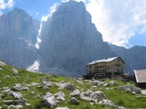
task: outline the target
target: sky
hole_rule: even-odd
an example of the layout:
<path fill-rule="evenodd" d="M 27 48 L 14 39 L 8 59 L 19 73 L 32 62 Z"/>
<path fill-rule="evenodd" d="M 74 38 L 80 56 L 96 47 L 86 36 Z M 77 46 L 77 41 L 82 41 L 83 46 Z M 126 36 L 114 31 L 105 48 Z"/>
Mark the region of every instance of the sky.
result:
<path fill-rule="evenodd" d="M 90 13 L 92 17 L 92 21 L 95 25 L 98 31 L 102 33 L 103 40 L 115 45 L 122 46 L 129 48 L 135 45 L 146 46 L 146 0 L 74 0 L 77 1 L 83 1 L 86 7 L 86 10 Z M 0 0 L 0 15 L 1 15 L 10 11 L 15 7 L 23 9 L 28 13 L 34 18 L 42 20 L 44 20 L 53 13 L 58 5 L 62 2 L 66 2 L 69 0 Z"/>

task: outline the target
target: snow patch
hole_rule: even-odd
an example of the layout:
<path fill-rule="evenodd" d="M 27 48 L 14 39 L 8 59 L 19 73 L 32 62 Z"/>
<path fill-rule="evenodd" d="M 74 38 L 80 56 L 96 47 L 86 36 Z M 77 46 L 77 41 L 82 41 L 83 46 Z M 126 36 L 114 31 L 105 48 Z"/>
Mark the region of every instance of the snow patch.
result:
<path fill-rule="evenodd" d="M 40 48 L 40 44 L 42 41 L 38 36 L 37 39 L 37 44 L 36 42 L 35 46 L 38 50 Z"/>
<path fill-rule="evenodd" d="M 37 37 L 37 41 L 35 45 L 35 46 L 38 50 L 40 47 L 40 45 L 42 41 L 40 37 L 42 29 L 42 21 L 40 27 L 41 28 L 39 28 Z"/>
<path fill-rule="evenodd" d="M 33 64 L 29 66 L 26 70 L 34 72 L 38 72 L 39 70 L 40 65 L 39 61 L 35 60 Z"/>

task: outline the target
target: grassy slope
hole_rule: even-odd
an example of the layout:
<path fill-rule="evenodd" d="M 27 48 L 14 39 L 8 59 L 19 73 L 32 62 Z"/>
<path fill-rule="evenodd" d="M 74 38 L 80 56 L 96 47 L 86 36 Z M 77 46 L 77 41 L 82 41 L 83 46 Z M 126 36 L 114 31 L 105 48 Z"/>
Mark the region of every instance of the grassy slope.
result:
<path fill-rule="evenodd" d="M 61 82 L 62 80 L 65 82 L 69 82 L 75 84 L 78 88 L 79 90 L 86 91 L 90 89 L 91 87 L 92 86 L 88 84 L 88 81 L 83 81 L 84 85 L 79 84 L 74 78 L 70 78 L 59 76 L 48 75 L 42 74 L 32 73 L 25 70 L 18 69 L 19 71 L 19 77 L 15 77 L 13 74 L 12 67 L 7 65 L 8 66 L 0 66 L 3 70 L 0 70 L 0 94 L 1 92 L 3 87 L 7 87 L 11 88 L 14 84 L 19 83 L 23 86 L 24 85 L 34 82 L 40 83 L 42 78 L 46 78 L 52 82 Z M 123 106 L 127 108 L 127 109 L 131 109 L 142 108 L 146 109 L 146 97 L 142 95 L 138 95 L 141 96 L 143 96 L 138 98 L 134 95 L 129 93 L 122 92 L 117 90 L 117 87 L 120 86 L 125 85 L 130 83 L 125 83 L 124 83 L 120 81 L 116 81 L 118 84 L 118 86 L 111 87 L 113 88 L 109 90 L 104 90 L 106 89 L 102 87 L 98 87 L 98 90 L 102 91 L 106 96 L 108 99 L 113 101 L 114 103 L 114 104 Z M 26 101 L 31 104 L 33 104 L 28 108 L 37 109 L 41 109 L 41 108 L 45 109 L 45 107 L 42 107 L 41 101 L 42 99 L 43 98 L 38 99 L 34 97 L 38 94 L 40 94 L 41 97 L 43 97 L 48 91 L 54 94 L 60 91 L 56 85 L 53 85 L 52 87 L 47 90 L 45 90 L 36 86 L 34 87 L 30 87 L 30 90 L 26 91 L 18 91 L 22 93 L 24 98 L 28 100 Z M 94 104 L 96 105 L 91 105 L 89 102 L 78 99 L 80 100 L 80 104 L 78 105 L 72 105 L 68 103 L 70 91 L 64 89 L 62 90 L 65 94 L 65 102 L 64 102 L 58 105 L 63 107 L 65 106 L 69 107 L 71 109 L 105 109 L 105 107 L 106 106 Z M 5 106 L 5 104 L 1 103 L 2 99 L 10 99 L 8 98 L 2 98 L 1 96 L 0 101 L 0 106 L 6 107 Z M 5 78 L 6 74 L 10 76 L 10 78 Z M 109 108 L 107 109 L 111 109 L 113 108 Z M 131 83 L 133 86 L 134 84 Z M 109 81 L 108 79 L 107 82 Z"/>

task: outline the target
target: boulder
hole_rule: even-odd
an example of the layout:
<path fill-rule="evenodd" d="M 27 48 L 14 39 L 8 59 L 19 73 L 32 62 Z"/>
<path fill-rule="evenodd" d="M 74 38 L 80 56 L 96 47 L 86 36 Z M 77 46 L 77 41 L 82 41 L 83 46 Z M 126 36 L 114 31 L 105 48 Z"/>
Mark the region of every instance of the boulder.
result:
<path fill-rule="evenodd" d="M 17 69 L 13 68 L 12 69 L 14 76 L 18 76 L 19 73 Z"/>
<path fill-rule="evenodd" d="M 2 67 L 1 69 L 0 67 L 0 71 L 3 71 Z"/>
<path fill-rule="evenodd" d="M 10 77 L 11 76 L 7 75 L 4 77 L 10 79 Z"/>
<path fill-rule="evenodd" d="M 102 99 L 107 99 L 105 95 L 100 91 L 93 92 L 91 91 L 85 91 L 87 92 L 83 92 L 80 94 L 80 98 L 87 101 L 94 101 L 95 102 Z"/>
<path fill-rule="evenodd" d="M 141 89 L 137 87 L 127 86 L 121 86 L 117 88 L 119 89 L 118 90 L 124 91 L 125 92 L 129 92 L 135 94 L 141 93 Z"/>
<path fill-rule="evenodd" d="M 69 100 L 69 103 L 72 104 L 78 105 L 79 103 L 79 102 L 75 97 L 71 97 Z"/>
<path fill-rule="evenodd" d="M 39 85 L 39 83 L 32 82 L 31 84 L 28 84 L 25 86 L 32 87 Z"/>
<path fill-rule="evenodd" d="M 25 90 L 29 90 L 29 88 L 28 87 L 24 87 L 20 85 L 22 84 L 17 84 L 19 83 L 15 84 L 12 88 L 12 90 L 19 91 Z"/>
<path fill-rule="evenodd" d="M 8 105 L 25 105 L 27 100 L 25 99 L 21 99 L 17 100 L 5 100 L 2 102 Z"/>
<path fill-rule="evenodd" d="M 89 82 L 90 85 L 94 85 L 103 86 L 105 83 L 103 81 L 95 80 L 94 79 L 90 81 Z"/>
<path fill-rule="evenodd" d="M 97 86 L 93 86 L 92 85 L 91 90 L 97 90 L 98 89 Z"/>
<path fill-rule="evenodd" d="M 141 88 L 135 87 L 131 88 L 134 90 L 131 90 L 137 94 L 140 94 L 141 92 Z"/>
<path fill-rule="evenodd" d="M 93 92 L 90 94 L 90 98 L 94 101 L 97 101 L 99 99 L 107 99 L 104 94 L 100 91 L 95 91 L 97 92 Z"/>
<path fill-rule="evenodd" d="M 103 86 L 105 87 L 109 87 L 111 85 L 108 83 L 104 83 Z"/>
<path fill-rule="evenodd" d="M 2 91 L 5 95 L 6 93 L 6 96 L 10 95 L 14 97 L 16 99 L 21 99 L 22 98 L 22 94 L 18 92 L 11 91 L 10 89 L 7 89 Z"/>
<path fill-rule="evenodd" d="M 91 96 L 92 91 L 88 91 L 84 92 L 81 92 L 80 97 L 82 100 L 91 101 L 90 94 Z"/>
<path fill-rule="evenodd" d="M 49 81 L 45 81 L 43 80 L 40 85 L 41 87 L 45 87 L 43 86 L 47 87 L 51 87 L 53 84 L 53 83 Z"/>
<path fill-rule="evenodd" d="M 12 89 L 14 90 L 21 91 L 22 89 L 22 88 L 21 84 L 18 84 L 18 83 L 14 85 Z"/>
<path fill-rule="evenodd" d="M 80 84 L 82 84 L 84 83 L 80 80 L 78 80 L 76 81 Z"/>
<path fill-rule="evenodd" d="M 12 91 L 10 92 L 12 96 L 16 99 L 21 99 L 22 98 L 22 94 L 20 92 L 16 92 Z"/>
<path fill-rule="evenodd" d="M 0 66 L 6 66 L 6 64 L 4 62 L 0 61 Z"/>
<path fill-rule="evenodd" d="M 40 94 L 36 94 L 38 95 L 34 96 L 34 98 L 41 98 Z"/>
<path fill-rule="evenodd" d="M 8 106 L 8 109 L 22 109 L 23 106 L 21 105 L 12 105 Z"/>
<path fill-rule="evenodd" d="M 97 80 L 92 80 L 88 82 L 90 83 L 89 84 L 93 85 L 97 85 L 101 82 Z"/>
<path fill-rule="evenodd" d="M 65 95 L 61 90 L 60 92 L 59 92 L 53 95 L 56 97 L 56 100 L 61 101 L 65 101 L 65 97 L 64 99 Z"/>
<path fill-rule="evenodd" d="M 43 98 L 43 102 L 44 106 L 51 108 L 57 105 L 57 102 L 54 96 L 52 96 L 54 95 L 49 92 L 47 92 L 47 93 Z"/>
<path fill-rule="evenodd" d="M 107 106 L 111 106 L 114 107 L 115 106 L 112 101 L 105 99 L 101 100 L 103 101 L 99 101 L 99 104 L 103 104 Z"/>
<path fill-rule="evenodd" d="M 109 82 L 110 86 L 116 86 L 118 84 L 116 82 L 112 80 L 112 81 Z"/>
<path fill-rule="evenodd" d="M 72 97 L 79 97 L 80 95 L 80 91 L 78 89 L 74 90 L 72 93 L 71 92 L 69 96 Z"/>
<path fill-rule="evenodd" d="M 76 86 L 72 84 L 68 84 L 63 88 L 71 91 L 73 91 L 77 88 L 74 87 Z"/>
<path fill-rule="evenodd" d="M 68 84 L 70 83 L 60 82 L 55 84 L 60 88 L 58 89 L 64 89 L 64 87 Z"/>

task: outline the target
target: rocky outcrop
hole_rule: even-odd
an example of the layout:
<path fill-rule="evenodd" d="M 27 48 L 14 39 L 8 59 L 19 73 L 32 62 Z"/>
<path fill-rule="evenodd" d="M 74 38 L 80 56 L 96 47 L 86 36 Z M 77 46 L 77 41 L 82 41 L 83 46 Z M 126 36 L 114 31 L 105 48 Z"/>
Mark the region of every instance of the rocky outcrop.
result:
<path fill-rule="evenodd" d="M 65 71 L 60 73 L 63 75 L 67 75 L 74 76 L 81 75 L 86 73 L 86 64 L 94 60 L 113 56 L 115 55 L 110 49 L 106 42 L 105 44 L 102 39 L 102 35 L 97 31 L 95 26 L 91 21 L 91 17 L 89 13 L 87 12 L 83 3 L 84 2 L 68 1 L 70 2 L 63 3 L 57 8 L 56 12 L 54 12 L 51 18 L 49 18 L 42 30 L 42 43 L 40 49 L 40 53 L 42 57 L 44 64 L 41 65 L 48 65 L 46 66 L 52 68 L 54 67 Z M 51 73 L 48 71 L 46 71 L 50 69 L 46 69 L 45 73 L 46 72 Z M 43 71 L 44 69 L 43 70 L 43 66 L 41 66 Z"/>
<path fill-rule="evenodd" d="M 125 92 L 129 92 L 135 94 L 140 94 L 141 93 L 141 89 L 137 87 L 127 86 L 121 86 L 117 89 Z"/>

